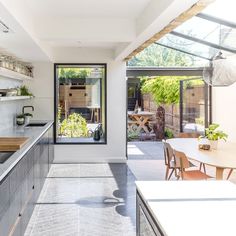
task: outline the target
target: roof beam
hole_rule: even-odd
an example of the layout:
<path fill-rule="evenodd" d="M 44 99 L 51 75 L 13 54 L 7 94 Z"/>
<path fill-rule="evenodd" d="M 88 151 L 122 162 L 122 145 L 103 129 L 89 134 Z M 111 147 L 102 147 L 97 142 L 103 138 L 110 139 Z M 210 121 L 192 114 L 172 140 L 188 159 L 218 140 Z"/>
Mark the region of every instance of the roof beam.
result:
<path fill-rule="evenodd" d="M 209 14 L 199 13 L 200 14 L 196 15 L 198 17 L 212 22 L 220 24 L 226 26 L 233 28 L 236 28 L 236 24 L 232 22 L 224 20 L 223 19 L 208 15 Z"/>
<path fill-rule="evenodd" d="M 151 77 L 158 76 L 202 76 L 203 70 L 202 66 L 198 68 L 194 67 L 193 68 L 189 67 L 185 68 L 173 67 L 127 67 L 126 73 L 127 77 L 132 78 L 130 77 L 134 78 L 142 76 L 147 76 Z"/>
<path fill-rule="evenodd" d="M 125 59 L 127 61 L 129 60 L 137 54 L 161 38 L 165 35 L 169 33 L 184 22 L 201 12 L 201 11 L 211 3 L 215 1 L 213 0 L 199 0 L 197 1 L 191 1 L 193 2 L 192 6 L 188 7 L 186 10 L 182 10 L 182 13 L 180 13 L 173 19 L 169 21 L 170 23 L 159 30 L 155 30 L 158 32 L 151 36 L 150 35 L 148 40 L 144 41 L 142 42 L 144 43 L 139 43 L 139 46 L 126 56 Z M 179 6 L 184 3 L 187 3 L 184 1 L 177 1 L 175 2 L 177 5 L 172 4 L 173 9 L 177 9 L 177 6 Z M 158 24 L 163 21 L 158 20 Z M 170 13 L 167 15 L 171 15 Z M 169 9 L 170 11 L 170 6 Z"/>
<path fill-rule="evenodd" d="M 227 51 L 232 53 L 236 53 L 236 50 L 232 48 L 227 47 L 212 43 L 198 38 L 191 36 L 181 33 L 175 31 L 171 31 L 173 32 L 170 32 L 170 34 L 192 41 L 214 48 L 221 50 Z"/>

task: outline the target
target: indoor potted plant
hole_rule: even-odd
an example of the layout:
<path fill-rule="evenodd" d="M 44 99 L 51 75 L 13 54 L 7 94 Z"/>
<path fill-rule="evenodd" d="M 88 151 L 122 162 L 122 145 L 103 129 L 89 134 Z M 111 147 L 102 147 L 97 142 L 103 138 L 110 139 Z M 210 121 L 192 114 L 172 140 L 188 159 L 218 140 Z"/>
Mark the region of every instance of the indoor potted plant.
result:
<path fill-rule="evenodd" d="M 219 124 L 212 124 L 207 128 L 205 128 L 205 136 L 200 136 L 200 138 L 206 138 L 209 142 L 211 148 L 213 149 L 217 149 L 218 141 L 218 140 L 223 139 L 225 142 L 228 136 L 227 134 L 220 130 L 218 130 L 219 126 Z"/>
<path fill-rule="evenodd" d="M 18 114 L 16 117 L 16 124 L 19 125 L 24 125 L 25 121 L 25 115 L 23 114 Z"/>

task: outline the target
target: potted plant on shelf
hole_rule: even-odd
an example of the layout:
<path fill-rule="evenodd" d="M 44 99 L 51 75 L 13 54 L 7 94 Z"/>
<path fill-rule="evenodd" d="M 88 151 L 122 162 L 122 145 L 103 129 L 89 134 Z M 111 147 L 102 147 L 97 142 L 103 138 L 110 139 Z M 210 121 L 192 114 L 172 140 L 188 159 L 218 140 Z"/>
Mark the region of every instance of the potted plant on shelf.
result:
<path fill-rule="evenodd" d="M 219 124 L 212 124 L 210 125 L 209 126 L 209 127 L 205 129 L 205 136 L 200 136 L 200 138 L 206 138 L 209 142 L 211 148 L 213 149 L 217 149 L 218 141 L 218 140 L 223 139 L 225 142 L 228 136 L 227 134 L 220 130 L 218 130 L 219 126 Z"/>
<path fill-rule="evenodd" d="M 16 117 L 16 124 L 19 125 L 24 125 L 25 121 L 25 115 L 23 114 L 18 114 Z"/>

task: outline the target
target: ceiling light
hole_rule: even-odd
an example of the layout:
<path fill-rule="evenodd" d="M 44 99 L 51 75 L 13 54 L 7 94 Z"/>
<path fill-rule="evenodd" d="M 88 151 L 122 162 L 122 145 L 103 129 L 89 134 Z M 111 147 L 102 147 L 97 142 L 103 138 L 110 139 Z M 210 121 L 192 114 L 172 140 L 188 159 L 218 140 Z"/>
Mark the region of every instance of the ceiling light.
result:
<path fill-rule="evenodd" d="M 0 31 L 2 31 L 4 33 L 9 33 L 10 30 L 8 26 L 6 26 L 0 19 Z"/>

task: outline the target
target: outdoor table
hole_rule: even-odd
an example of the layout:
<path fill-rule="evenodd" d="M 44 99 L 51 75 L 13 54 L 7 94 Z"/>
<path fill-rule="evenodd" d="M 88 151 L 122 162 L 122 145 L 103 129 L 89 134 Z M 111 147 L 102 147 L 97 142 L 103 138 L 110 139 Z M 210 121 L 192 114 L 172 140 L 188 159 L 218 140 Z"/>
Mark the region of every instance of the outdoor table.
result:
<path fill-rule="evenodd" d="M 188 158 L 210 166 L 212 166 L 216 168 L 216 179 L 218 180 L 222 180 L 223 178 L 223 173 L 224 169 L 236 169 L 236 144 L 234 143 L 229 142 L 219 141 L 217 150 L 200 150 L 198 147 L 199 142 L 198 139 L 190 138 L 176 138 L 172 139 L 168 139 L 167 141 L 171 146 L 174 150 L 182 152 L 184 152 Z"/>
<path fill-rule="evenodd" d="M 147 123 L 150 121 L 154 114 L 155 113 L 144 111 L 143 111 L 136 113 L 132 112 L 128 112 L 128 115 L 131 120 L 133 120 L 138 127 L 138 129 L 139 133 L 142 129 L 146 132 L 144 133 L 149 133 L 149 131 L 147 127 Z"/>

